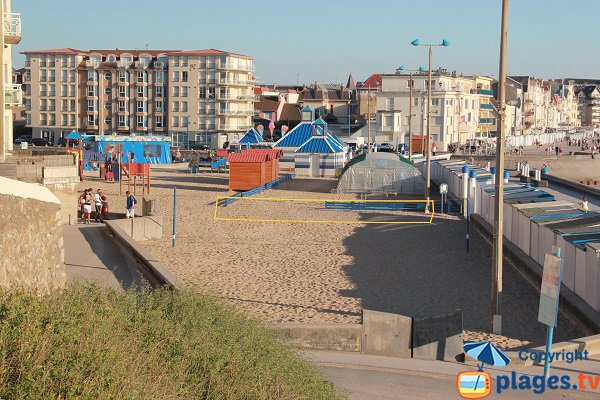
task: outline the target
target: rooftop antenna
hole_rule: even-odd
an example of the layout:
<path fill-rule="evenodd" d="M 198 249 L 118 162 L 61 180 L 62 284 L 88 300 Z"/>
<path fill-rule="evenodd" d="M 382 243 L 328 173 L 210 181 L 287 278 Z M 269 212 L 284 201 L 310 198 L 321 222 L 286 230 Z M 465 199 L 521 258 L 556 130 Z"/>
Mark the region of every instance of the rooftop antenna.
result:
<path fill-rule="evenodd" d="M 299 86 L 300 73 L 298 71 L 297 73 L 297 77 L 296 86 Z"/>
<path fill-rule="evenodd" d="M 149 44 L 147 43 L 146 42 L 145 47 L 146 51 L 150 50 L 149 49 Z"/>

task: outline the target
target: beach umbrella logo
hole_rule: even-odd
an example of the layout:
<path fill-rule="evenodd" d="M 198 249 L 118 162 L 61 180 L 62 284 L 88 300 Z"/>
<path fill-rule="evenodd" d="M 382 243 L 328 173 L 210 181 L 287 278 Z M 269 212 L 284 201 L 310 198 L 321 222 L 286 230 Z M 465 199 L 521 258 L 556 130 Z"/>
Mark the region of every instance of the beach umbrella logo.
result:
<path fill-rule="evenodd" d="M 478 367 L 478 371 L 466 371 L 458 374 L 456 383 L 458 392 L 461 397 L 469 399 L 480 399 L 488 396 L 491 392 L 491 377 L 489 373 L 483 371 L 483 365 L 486 364 L 496 366 L 507 366 L 510 362 L 510 358 L 490 342 L 468 342 L 464 344 L 464 350 L 467 355 L 477 360 L 482 363 Z"/>

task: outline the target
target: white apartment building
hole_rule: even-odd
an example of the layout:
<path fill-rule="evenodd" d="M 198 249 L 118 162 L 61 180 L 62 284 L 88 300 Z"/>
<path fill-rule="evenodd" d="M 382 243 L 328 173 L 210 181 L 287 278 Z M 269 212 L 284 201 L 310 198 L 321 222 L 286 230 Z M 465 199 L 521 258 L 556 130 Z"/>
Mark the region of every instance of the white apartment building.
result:
<path fill-rule="evenodd" d="M 219 148 L 225 141 L 238 139 L 251 127 L 253 111 L 254 65 L 251 57 L 213 49 L 191 51 L 169 50 L 81 50 L 65 48 L 26 52 L 26 80 L 28 84 L 26 95 L 26 124 L 32 127 L 33 137 L 43 137 L 53 142 L 73 130 L 92 135 L 170 135 L 173 147 L 188 147 L 195 144 L 203 144 Z"/>
<path fill-rule="evenodd" d="M 431 138 L 436 144 L 439 151 L 445 151 L 451 143 L 464 143 L 469 139 L 489 137 L 489 127 L 495 126 L 495 120 L 490 113 L 493 109 L 490 100 L 493 94 L 491 90 L 492 78 L 462 76 L 441 70 L 434 72 L 432 77 Z M 413 75 L 412 108 L 410 98 L 410 75 L 399 72 L 397 74 L 381 74 L 381 90 L 376 93 L 377 111 L 378 142 L 404 143 L 408 144 L 410 129 L 414 138 L 427 134 L 427 99 L 428 77 L 426 72 Z"/>
<path fill-rule="evenodd" d="M 13 116 L 11 108 L 22 105 L 22 98 L 21 85 L 12 83 L 12 46 L 18 44 L 21 40 L 21 14 L 11 12 L 11 0 L 0 0 L 0 10 L 3 20 L 3 33 L 0 39 L 0 44 L 2 47 L 0 54 L 2 70 L 0 93 L 2 105 L 0 109 L 0 160 L 4 160 L 9 153 L 13 151 Z"/>

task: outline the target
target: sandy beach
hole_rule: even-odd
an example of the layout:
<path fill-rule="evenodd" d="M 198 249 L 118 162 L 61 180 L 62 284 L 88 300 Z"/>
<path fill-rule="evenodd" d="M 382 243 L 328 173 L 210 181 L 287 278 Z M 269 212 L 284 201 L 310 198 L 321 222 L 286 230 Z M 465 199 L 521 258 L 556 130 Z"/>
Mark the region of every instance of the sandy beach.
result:
<path fill-rule="evenodd" d="M 155 202 L 155 212 L 164 216 L 164 231 L 162 239 L 143 242 L 145 247 L 189 286 L 211 293 L 230 302 L 245 312 L 264 321 L 331 322 L 360 322 L 362 308 L 415 316 L 435 315 L 462 309 L 466 340 L 489 339 L 504 348 L 543 344 L 546 327 L 536 321 L 539 295 L 509 263 L 505 263 L 505 291 L 503 299 L 504 336 L 491 335 L 490 304 L 491 270 L 491 247 L 480 235 L 472 235 L 470 253 L 465 252 L 465 222 L 456 216 L 438 215 L 430 225 L 350 224 L 283 222 L 213 221 L 215 197 L 228 195 L 228 175 L 203 171 L 198 174 L 186 174 L 184 165 L 153 167 L 151 197 Z M 258 201 L 239 201 L 227 207 L 219 207 L 219 217 L 307 220 L 388 221 L 424 221 L 423 213 L 328 210 L 321 203 Z M 331 195 L 336 181 L 325 179 L 296 179 L 262 194 L 258 198 L 330 199 L 350 199 L 354 197 Z M 125 196 L 118 196 L 118 183 L 106 183 L 96 178 L 91 178 L 80 187 L 102 188 L 109 197 L 112 212 L 124 212 Z M 561 314 L 554 341 L 571 339 L 586 334 Z M 173 186 L 177 188 L 177 246 L 171 247 Z M 141 202 L 141 187 L 137 196 Z"/>

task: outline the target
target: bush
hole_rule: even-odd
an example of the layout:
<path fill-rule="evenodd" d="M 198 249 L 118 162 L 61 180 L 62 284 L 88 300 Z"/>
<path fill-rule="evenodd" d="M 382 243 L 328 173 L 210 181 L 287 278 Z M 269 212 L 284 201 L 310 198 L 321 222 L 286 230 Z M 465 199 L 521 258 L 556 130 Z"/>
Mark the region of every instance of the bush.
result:
<path fill-rule="evenodd" d="M 244 317 L 213 299 L 193 292 L 171 292 L 166 290 L 117 292 L 92 286 L 76 285 L 62 292 L 41 298 L 23 291 L 0 292 L 0 399 L 276 399 L 339 399 L 331 386 L 322 380 L 316 369 L 304 363 L 289 349 L 279 343 L 274 334 L 257 322 Z"/>

